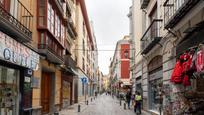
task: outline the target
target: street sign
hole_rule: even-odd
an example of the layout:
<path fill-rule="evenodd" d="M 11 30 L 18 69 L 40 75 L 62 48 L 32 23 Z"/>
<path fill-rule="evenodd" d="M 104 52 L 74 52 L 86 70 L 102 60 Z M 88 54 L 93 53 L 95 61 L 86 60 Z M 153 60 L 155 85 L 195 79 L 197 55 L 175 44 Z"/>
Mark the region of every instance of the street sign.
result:
<path fill-rule="evenodd" d="M 88 81 L 86 77 L 82 77 L 84 78 L 81 78 L 82 83 L 85 84 L 88 82 Z"/>

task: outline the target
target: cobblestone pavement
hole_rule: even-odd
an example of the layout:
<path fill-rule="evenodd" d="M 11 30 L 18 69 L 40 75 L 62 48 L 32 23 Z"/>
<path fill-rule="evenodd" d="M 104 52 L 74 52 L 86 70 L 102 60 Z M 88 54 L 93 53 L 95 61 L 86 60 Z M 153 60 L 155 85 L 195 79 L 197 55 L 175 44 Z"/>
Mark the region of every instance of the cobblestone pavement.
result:
<path fill-rule="evenodd" d="M 89 103 L 89 105 L 85 105 L 85 103 L 80 103 L 81 107 L 81 112 L 77 112 L 78 104 L 74 105 L 71 107 L 67 109 L 60 112 L 60 115 L 137 115 L 133 112 L 133 108 L 124 110 L 124 106 L 120 106 L 118 99 L 114 99 L 110 96 L 105 95 L 103 94 L 96 99 Z M 141 115 L 149 115 L 143 112 L 144 113 Z M 122 104 L 123 105 L 124 101 Z"/>

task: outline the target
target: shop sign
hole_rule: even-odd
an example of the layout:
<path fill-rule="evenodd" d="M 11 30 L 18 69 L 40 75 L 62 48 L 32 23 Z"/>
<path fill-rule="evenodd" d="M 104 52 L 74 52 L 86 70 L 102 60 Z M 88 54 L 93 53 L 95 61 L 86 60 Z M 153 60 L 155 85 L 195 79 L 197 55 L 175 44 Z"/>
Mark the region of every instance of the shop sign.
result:
<path fill-rule="evenodd" d="M 7 35 L 0 31 L 0 59 L 2 59 L 13 63 L 24 67 L 29 68 L 33 70 L 37 70 L 38 68 L 39 60 L 39 56 L 38 54 L 27 47 L 13 39 Z"/>

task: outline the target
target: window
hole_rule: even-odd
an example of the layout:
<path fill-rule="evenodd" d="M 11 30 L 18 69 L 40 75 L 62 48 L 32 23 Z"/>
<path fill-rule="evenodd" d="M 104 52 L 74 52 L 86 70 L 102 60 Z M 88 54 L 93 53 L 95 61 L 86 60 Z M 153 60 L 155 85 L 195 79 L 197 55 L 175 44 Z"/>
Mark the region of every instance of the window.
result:
<path fill-rule="evenodd" d="M 54 11 L 55 10 L 51 9 L 51 32 L 54 33 L 54 20 L 55 14 L 54 16 Z"/>
<path fill-rule="evenodd" d="M 58 17 L 56 13 L 55 16 L 55 34 L 54 34 L 57 38 L 58 36 Z"/>
<path fill-rule="evenodd" d="M 57 37 L 59 40 L 60 42 L 61 40 L 60 35 L 60 31 L 61 27 L 60 29 L 61 25 L 61 24 L 59 16 L 57 18 L 58 23 L 57 24 Z"/>
<path fill-rule="evenodd" d="M 85 23 L 83 21 L 83 35 L 85 38 L 86 33 L 85 35 Z"/>
<path fill-rule="evenodd" d="M 46 23 L 45 18 L 46 15 L 45 10 L 46 12 L 45 7 L 46 9 L 45 4 L 45 0 L 38 0 L 38 25 L 41 26 L 45 26 Z"/>
<path fill-rule="evenodd" d="M 151 38 L 158 36 L 158 23 L 154 23 L 151 28 Z M 156 5 L 158 4 L 156 4 L 149 17 L 150 19 L 150 23 L 154 21 L 153 20 L 157 19 L 157 6 Z"/>
<path fill-rule="evenodd" d="M 51 32 L 51 6 L 49 2 L 48 5 L 48 17 L 47 15 L 48 19 L 48 23 L 47 21 L 48 25 L 47 23 L 48 27 L 48 28 Z"/>
<path fill-rule="evenodd" d="M 85 72 L 85 62 L 83 57 L 82 62 L 83 60 L 82 65 L 83 63 L 82 68 Z"/>
<path fill-rule="evenodd" d="M 61 42 L 63 45 L 64 47 L 64 43 L 65 33 L 65 29 L 64 25 L 61 25 Z"/>
<path fill-rule="evenodd" d="M 85 42 L 83 38 L 83 53 L 85 56 Z"/>
<path fill-rule="evenodd" d="M 46 44 L 44 42 L 45 34 L 44 33 L 40 33 L 40 44 Z"/>

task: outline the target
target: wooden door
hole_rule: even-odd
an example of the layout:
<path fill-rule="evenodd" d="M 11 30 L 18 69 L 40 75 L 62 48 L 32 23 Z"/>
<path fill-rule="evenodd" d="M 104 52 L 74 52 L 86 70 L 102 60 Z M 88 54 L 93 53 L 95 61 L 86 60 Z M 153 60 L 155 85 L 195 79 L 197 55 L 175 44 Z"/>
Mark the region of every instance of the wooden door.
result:
<path fill-rule="evenodd" d="M 42 112 L 45 113 L 49 113 L 50 107 L 50 96 L 51 92 L 50 94 L 51 90 L 51 78 L 49 74 L 47 73 L 42 73 L 42 79 L 41 90 L 42 88 L 41 93 L 41 98 Z"/>

